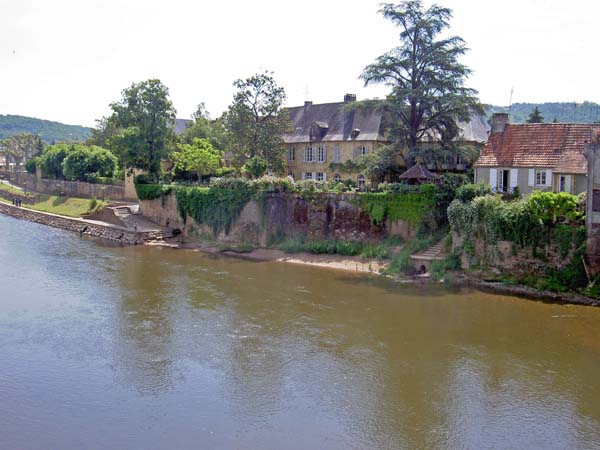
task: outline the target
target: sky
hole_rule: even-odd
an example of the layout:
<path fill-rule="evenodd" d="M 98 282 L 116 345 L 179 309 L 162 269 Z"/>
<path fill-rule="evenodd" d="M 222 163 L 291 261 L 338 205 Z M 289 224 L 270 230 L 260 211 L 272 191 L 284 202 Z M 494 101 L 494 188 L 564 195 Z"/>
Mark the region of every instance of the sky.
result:
<path fill-rule="evenodd" d="M 92 127 L 96 119 L 110 114 L 110 103 L 121 99 L 121 91 L 135 82 L 157 77 L 167 86 L 179 118 L 189 118 L 200 102 L 204 102 L 212 117 L 218 117 L 232 101 L 234 80 L 269 70 L 287 93 L 287 106 L 301 105 L 306 99 L 318 103 L 342 101 L 344 93 L 355 93 L 359 99 L 384 97 L 388 89 L 384 86 L 364 86 L 358 78 L 364 67 L 398 44 L 398 29 L 378 14 L 381 2 L 372 0 L 305 0 L 299 1 L 253 0 L 208 1 L 200 0 L 0 0 L 0 114 L 15 114 Z M 600 16 L 600 2 L 589 0 L 509 0 L 498 1 L 441 0 L 436 2 L 454 10 L 450 33 L 464 38 L 471 51 L 461 60 L 474 71 L 467 85 L 478 90 L 481 102 L 507 106 L 514 87 L 513 102 L 584 101 L 600 102 L 600 94 L 597 21 Z"/>

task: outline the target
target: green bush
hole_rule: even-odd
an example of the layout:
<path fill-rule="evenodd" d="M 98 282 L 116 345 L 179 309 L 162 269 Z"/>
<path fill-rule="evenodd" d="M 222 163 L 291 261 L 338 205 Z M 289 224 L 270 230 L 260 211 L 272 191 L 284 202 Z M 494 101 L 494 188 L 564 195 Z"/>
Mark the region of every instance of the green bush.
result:
<path fill-rule="evenodd" d="M 457 199 L 463 202 L 469 202 L 475 198 L 485 196 L 490 194 L 491 190 L 489 185 L 482 183 L 478 183 L 476 184 L 466 184 L 461 186 L 457 188 L 456 193 L 456 199 Z"/>
<path fill-rule="evenodd" d="M 384 244 L 380 244 L 378 245 L 368 245 L 363 248 L 361 255 L 366 258 L 373 259 L 385 259 L 389 258 L 390 250 L 388 246 Z"/>
<path fill-rule="evenodd" d="M 109 151 L 101 147 L 95 146 L 88 146 L 76 143 L 66 155 L 62 163 L 64 177 L 70 180 L 93 182 L 99 177 L 112 177 L 117 165 L 117 158 Z"/>
<path fill-rule="evenodd" d="M 157 198 L 162 197 L 171 193 L 173 189 L 173 187 L 169 185 L 149 184 L 139 184 L 135 184 L 137 194 L 140 200 L 152 200 Z"/>
<path fill-rule="evenodd" d="M 374 224 L 381 224 L 387 218 L 393 221 L 400 220 L 404 220 L 414 226 L 418 225 L 428 217 L 432 222 L 435 209 L 435 185 L 421 185 L 417 191 L 410 185 L 410 189 L 403 193 L 391 193 L 387 192 L 377 193 L 363 193 L 359 194 L 359 205 L 371 218 Z"/>
<path fill-rule="evenodd" d="M 41 163 L 40 158 L 39 156 L 31 158 L 26 162 L 25 167 L 26 171 L 31 174 L 36 174 L 36 169 L 37 165 Z"/>

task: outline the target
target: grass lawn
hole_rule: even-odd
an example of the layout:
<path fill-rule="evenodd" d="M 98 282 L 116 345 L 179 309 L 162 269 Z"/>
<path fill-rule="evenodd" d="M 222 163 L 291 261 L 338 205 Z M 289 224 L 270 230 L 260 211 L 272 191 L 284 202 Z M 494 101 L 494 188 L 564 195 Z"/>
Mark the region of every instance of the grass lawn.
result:
<path fill-rule="evenodd" d="M 86 199 L 70 197 L 60 197 L 41 194 L 40 197 L 40 201 L 34 204 L 23 204 L 23 206 L 36 210 L 50 213 L 73 217 L 80 217 L 83 213 L 93 212 L 90 208 L 91 199 Z M 93 211 L 99 210 L 105 207 L 109 203 L 98 200 L 96 206 Z"/>
<path fill-rule="evenodd" d="M 33 204 L 23 203 L 23 206 L 34 210 L 73 217 L 80 217 L 83 213 L 93 212 L 90 208 L 92 200 L 88 199 L 69 197 L 61 197 L 42 194 L 37 194 L 40 200 Z M 24 192 L 0 182 L 0 189 L 7 192 L 17 194 L 23 194 Z M 93 211 L 100 210 L 106 206 L 108 202 L 97 200 L 96 205 Z"/>

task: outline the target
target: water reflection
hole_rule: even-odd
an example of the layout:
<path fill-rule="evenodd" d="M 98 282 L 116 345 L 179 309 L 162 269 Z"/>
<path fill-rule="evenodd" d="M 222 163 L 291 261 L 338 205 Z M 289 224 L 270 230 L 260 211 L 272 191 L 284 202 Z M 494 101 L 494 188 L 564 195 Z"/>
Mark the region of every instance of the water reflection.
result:
<path fill-rule="evenodd" d="M 0 217 L 0 224 L 13 238 L 0 241 L 0 258 L 11 258 L 12 265 L 0 272 L 0 283 L 14 288 L 0 304 L 0 409 L 0 448 L 87 448 L 91 442 L 107 442 L 106 448 L 171 448 L 264 449 L 345 448 L 600 449 L 600 310 L 544 304 L 466 290 L 453 290 L 428 286 L 401 286 L 385 280 L 311 268 L 209 257 L 198 253 L 147 248 L 107 248 L 88 241 L 73 240 L 71 235 L 31 224 L 21 227 Z"/>

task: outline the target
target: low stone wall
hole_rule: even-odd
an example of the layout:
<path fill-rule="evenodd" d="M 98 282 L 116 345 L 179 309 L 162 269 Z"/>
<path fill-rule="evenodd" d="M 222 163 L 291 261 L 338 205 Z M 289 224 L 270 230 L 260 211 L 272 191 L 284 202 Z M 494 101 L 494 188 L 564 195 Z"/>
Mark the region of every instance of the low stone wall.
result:
<path fill-rule="evenodd" d="M 224 242 L 242 242 L 265 246 L 278 237 L 285 236 L 301 235 L 313 240 L 331 239 L 368 242 L 377 242 L 389 235 L 398 235 L 408 240 L 416 234 L 416 230 L 404 221 L 374 225 L 370 217 L 357 205 L 353 194 L 324 194 L 312 200 L 307 200 L 298 195 L 288 194 L 273 194 L 266 197 L 260 205 L 254 199 L 247 203 L 227 234 L 222 232 L 216 237 L 209 226 L 197 223 L 190 217 L 183 221 L 179 215 L 175 195 L 171 194 L 156 199 L 140 201 L 140 211 L 147 217 L 163 226 L 180 228 L 184 236 L 215 239 Z"/>
<path fill-rule="evenodd" d="M 115 226 L 98 224 L 75 218 L 71 218 L 17 207 L 0 202 L 0 213 L 8 215 L 17 218 L 54 227 L 120 243 L 124 245 L 136 245 L 159 238 L 160 232 L 152 231 L 138 232 Z"/>
<path fill-rule="evenodd" d="M 73 197 L 107 199 L 119 201 L 127 200 L 124 186 L 98 184 L 74 181 L 43 179 L 25 172 L 18 172 L 9 174 L 11 182 L 16 185 L 23 188 L 40 193 L 51 195 L 61 195 Z"/>

